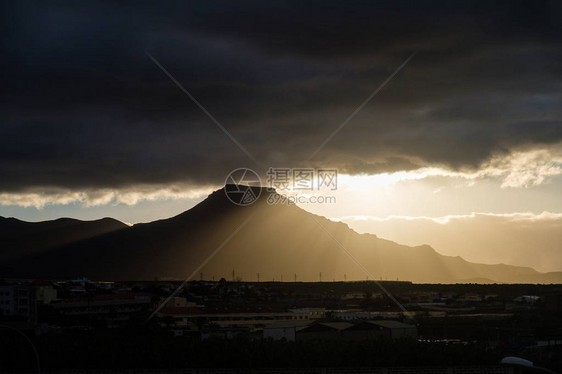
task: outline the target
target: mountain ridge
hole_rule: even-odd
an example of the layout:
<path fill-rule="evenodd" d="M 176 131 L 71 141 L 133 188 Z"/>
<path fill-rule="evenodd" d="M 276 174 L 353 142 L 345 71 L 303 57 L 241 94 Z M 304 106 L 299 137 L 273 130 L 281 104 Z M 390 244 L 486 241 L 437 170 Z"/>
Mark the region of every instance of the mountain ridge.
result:
<path fill-rule="evenodd" d="M 218 189 L 196 206 L 173 217 L 102 233 L 96 236 L 85 238 L 37 253 L 28 254 L 0 264 L 3 273 L 15 276 L 52 277 L 72 277 L 82 273 L 94 279 L 111 279 L 120 280 L 166 278 L 184 279 L 217 248 L 223 245 L 220 252 L 201 271 L 206 279 L 223 277 L 230 279 L 232 274 L 246 280 L 255 280 L 258 271 L 262 274 L 262 279 L 279 279 L 283 274 L 286 280 L 293 279 L 296 273 L 298 280 L 319 280 L 321 272 L 324 280 L 363 280 L 367 277 L 330 236 L 336 238 L 371 274 L 368 278 L 409 280 L 420 283 L 456 283 L 466 279 L 484 279 L 500 283 L 562 283 L 562 272 L 540 273 L 531 268 L 501 264 L 492 265 L 472 263 L 458 257 L 441 255 L 429 245 L 409 247 L 379 237 L 373 234 L 359 234 L 342 222 L 338 222 L 307 212 L 293 204 L 270 205 L 266 202 L 267 190 L 263 189 L 260 198 L 250 206 L 238 206 L 228 201 L 223 189 Z M 238 228 L 237 233 L 224 245 L 225 240 Z"/>
<path fill-rule="evenodd" d="M 94 237 L 104 233 L 110 232 L 127 228 L 127 225 L 115 219 L 109 217 L 93 220 L 81 220 L 65 217 L 52 220 L 33 222 L 22 221 L 13 217 L 0 217 L 0 260 L 3 260 L 19 256 L 35 253 L 79 240 Z"/>

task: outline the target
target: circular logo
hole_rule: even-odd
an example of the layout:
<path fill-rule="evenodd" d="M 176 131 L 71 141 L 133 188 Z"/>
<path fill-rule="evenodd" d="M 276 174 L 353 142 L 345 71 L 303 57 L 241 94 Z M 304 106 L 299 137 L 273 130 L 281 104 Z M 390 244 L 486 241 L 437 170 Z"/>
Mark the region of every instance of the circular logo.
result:
<path fill-rule="evenodd" d="M 261 193 L 261 181 L 258 174 L 254 171 L 248 168 L 239 168 L 232 171 L 227 177 L 225 183 L 225 193 L 229 200 L 236 205 L 245 206 L 252 204 L 258 199 Z"/>

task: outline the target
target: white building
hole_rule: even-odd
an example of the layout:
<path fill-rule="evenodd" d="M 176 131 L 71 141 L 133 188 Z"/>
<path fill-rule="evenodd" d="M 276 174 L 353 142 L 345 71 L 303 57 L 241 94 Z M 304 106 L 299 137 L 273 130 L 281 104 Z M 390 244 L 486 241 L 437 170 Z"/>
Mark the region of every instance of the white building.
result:
<path fill-rule="evenodd" d="M 305 308 L 290 309 L 288 310 L 292 313 L 296 313 L 300 315 L 305 314 L 307 314 L 309 319 L 322 319 L 326 318 L 326 309 L 324 308 L 317 308 L 307 307 Z"/>

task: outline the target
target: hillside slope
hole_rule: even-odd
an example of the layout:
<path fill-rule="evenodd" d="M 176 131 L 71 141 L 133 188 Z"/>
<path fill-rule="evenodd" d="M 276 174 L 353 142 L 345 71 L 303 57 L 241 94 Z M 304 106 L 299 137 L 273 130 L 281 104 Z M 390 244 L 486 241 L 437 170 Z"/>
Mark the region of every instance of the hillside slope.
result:
<path fill-rule="evenodd" d="M 321 272 L 323 280 L 348 280 L 363 280 L 368 277 L 344 251 L 351 253 L 369 272 L 371 277 L 393 280 L 397 279 L 418 282 L 440 282 L 445 283 L 462 282 L 468 279 L 485 279 L 496 282 L 517 283 L 562 283 L 562 273 L 539 273 L 531 268 L 506 265 L 486 265 L 467 262 L 459 257 L 442 256 L 429 246 L 408 247 L 368 234 L 358 234 L 345 224 L 311 214 L 293 205 L 267 205 L 265 189 L 259 201 L 249 206 L 241 207 L 230 203 L 221 189 L 193 208 L 177 216 L 168 219 L 142 224 L 71 243 L 36 254 L 27 255 L 14 260 L 2 262 L 2 272 L 14 276 L 61 278 L 82 275 L 95 279 L 123 279 L 186 278 L 217 249 L 222 248 L 201 270 L 205 279 L 232 278 L 232 274 L 245 280 L 255 280 L 259 271 L 261 280 L 292 280 L 296 274 L 298 280 L 305 281 L 319 280 Z"/>

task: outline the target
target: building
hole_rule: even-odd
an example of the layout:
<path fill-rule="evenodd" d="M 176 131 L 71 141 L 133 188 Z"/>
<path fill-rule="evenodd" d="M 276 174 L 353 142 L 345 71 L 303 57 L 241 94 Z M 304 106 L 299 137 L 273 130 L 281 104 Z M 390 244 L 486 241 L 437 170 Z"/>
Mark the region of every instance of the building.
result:
<path fill-rule="evenodd" d="M 36 291 L 34 287 L 29 285 L 0 285 L 0 312 L 2 319 L 25 321 L 31 323 L 36 323 L 37 319 L 36 298 Z"/>
<path fill-rule="evenodd" d="M 290 309 L 289 311 L 293 313 L 303 314 L 302 313 L 308 314 L 309 318 L 309 319 L 313 320 L 322 319 L 326 318 L 326 308 L 322 308 L 306 307 L 307 308 Z"/>
<path fill-rule="evenodd" d="M 461 296 L 457 299 L 457 302 L 464 303 L 473 303 L 482 302 L 483 299 L 481 295 L 473 293 L 468 293 Z"/>
<path fill-rule="evenodd" d="M 385 318 L 399 318 L 397 317 L 403 314 L 400 312 L 384 312 L 376 311 L 378 312 L 365 311 L 358 309 L 345 309 L 341 310 L 331 310 L 328 315 L 332 318 L 340 320 L 348 321 L 367 320 L 371 320 Z"/>
<path fill-rule="evenodd" d="M 181 328 L 189 330 L 198 331 L 207 326 L 217 326 L 221 328 L 248 328 L 253 331 L 262 329 L 265 327 L 281 321 L 300 321 L 309 319 L 309 314 L 300 312 L 295 313 L 287 311 L 261 307 L 231 307 L 211 308 L 187 306 L 188 307 L 164 307 L 157 314 L 168 327 Z"/>
<path fill-rule="evenodd" d="M 155 295 L 148 293 L 124 293 L 122 294 L 112 294 L 94 295 L 90 297 L 84 297 L 54 302 L 50 304 L 69 323 L 79 324 L 92 322 L 101 323 L 109 327 L 114 327 L 121 323 L 131 319 L 133 315 L 149 311 L 154 305 L 154 300 Z"/>
<path fill-rule="evenodd" d="M 531 295 L 521 295 L 512 300 L 517 303 L 526 304 L 536 304 L 540 299 L 540 297 L 539 296 Z"/>
<path fill-rule="evenodd" d="M 394 340 L 407 339 L 418 339 L 418 332 L 416 326 L 407 324 L 392 320 L 380 320 L 376 321 L 363 321 L 355 323 L 345 322 L 328 322 L 306 321 L 282 322 L 264 328 L 263 334 L 264 338 L 270 338 L 276 340 L 284 339 L 288 341 L 325 340 L 365 340 L 385 338 Z"/>
<path fill-rule="evenodd" d="M 348 328 L 353 326 L 353 324 L 346 322 L 327 322 L 323 323 L 315 323 L 297 331 L 295 335 L 295 340 L 301 341 L 306 340 L 341 340 L 343 336 L 342 334 L 344 330 Z"/>
<path fill-rule="evenodd" d="M 243 328 L 237 327 L 239 328 L 225 328 L 213 329 L 205 330 L 201 332 L 201 340 L 216 339 L 221 339 L 230 340 L 240 335 L 247 335 L 252 331 L 248 328 Z M 179 336 L 186 335 L 184 334 Z M 178 334 L 175 335 L 178 336 Z"/>
<path fill-rule="evenodd" d="M 369 339 L 383 337 L 389 338 L 393 340 L 408 339 L 417 339 L 418 335 L 417 326 L 407 324 L 393 320 L 379 320 L 377 321 L 367 321 L 356 324 L 354 326 L 347 329 L 343 332 L 343 338 L 347 340 L 352 340 Z"/>
<path fill-rule="evenodd" d="M 47 281 L 34 281 L 29 284 L 35 288 L 36 292 L 36 299 L 38 303 L 43 304 L 49 304 L 54 301 L 57 301 L 57 290 L 54 288 L 52 283 Z"/>
<path fill-rule="evenodd" d="M 196 303 L 190 302 L 188 302 L 186 298 L 182 297 L 172 297 L 166 302 L 165 307 L 196 307 Z"/>
<path fill-rule="evenodd" d="M 284 321 L 275 323 L 265 327 L 263 331 L 263 337 L 266 339 L 294 341 L 296 340 L 296 333 L 301 330 L 309 326 L 314 322 L 311 320 L 304 320 L 296 321 L 290 320 L 292 321 Z"/>
<path fill-rule="evenodd" d="M 342 332 L 342 339 L 347 340 L 364 340 L 377 339 L 381 338 L 386 335 L 383 327 L 376 324 L 371 321 L 365 321 L 357 323 L 350 327 L 346 329 Z"/>

